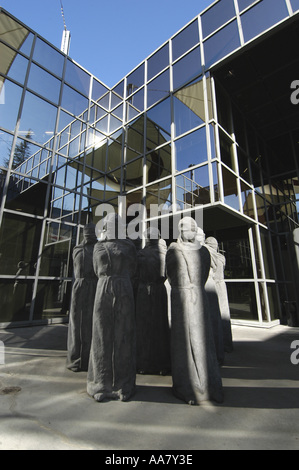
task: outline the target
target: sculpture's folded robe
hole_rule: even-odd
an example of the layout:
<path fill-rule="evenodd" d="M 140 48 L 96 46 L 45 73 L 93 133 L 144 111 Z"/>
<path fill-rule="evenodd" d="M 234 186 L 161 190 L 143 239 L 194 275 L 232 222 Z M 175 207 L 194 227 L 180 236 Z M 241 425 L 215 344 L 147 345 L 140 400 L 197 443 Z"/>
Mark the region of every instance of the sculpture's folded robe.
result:
<path fill-rule="evenodd" d="M 165 285 L 166 275 L 166 254 L 167 250 L 166 243 L 161 240 L 157 240 L 149 242 L 146 247 L 138 252 L 139 281 L 136 299 L 137 350 L 137 371 L 141 373 L 152 374 L 165 374 L 170 372 L 170 332 L 168 318 L 168 304 L 167 293 Z"/>
<path fill-rule="evenodd" d="M 202 401 L 211 400 L 218 402 L 223 402 L 223 393 L 221 376 L 216 354 L 207 296 L 204 286 L 208 278 L 210 267 L 210 256 L 208 250 L 204 247 L 195 250 L 192 243 L 179 242 L 171 244 L 167 253 L 167 273 L 171 288 L 171 352 L 173 387 L 174 395 L 190 404 L 198 404 Z"/>
<path fill-rule="evenodd" d="M 135 391 L 136 369 L 136 341 L 135 308 L 132 281 L 137 265 L 137 256 L 134 244 L 129 240 L 104 240 L 96 244 L 94 251 L 94 268 L 98 278 L 93 317 L 93 334 L 87 381 L 87 392 L 97 400 L 101 401 L 105 398 L 119 398 L 126 401 Z"/>
<path fill-rule="evenodd" d="M 74 275 L 75 279 L 72 289 L 72 293 L 70 309 L 70 315 L 68 331 L 68 341 L 67 368 L 76 372 L 88 370 L 89 357 L 92 337 L 92 321 L 95 295 L 96 291 L 97 281 L 93 266 L 93 257 L 94 243 L 88 244 L 84 242 L 82 244 L 75 247 L 73 251 L 73 255 Z"/>

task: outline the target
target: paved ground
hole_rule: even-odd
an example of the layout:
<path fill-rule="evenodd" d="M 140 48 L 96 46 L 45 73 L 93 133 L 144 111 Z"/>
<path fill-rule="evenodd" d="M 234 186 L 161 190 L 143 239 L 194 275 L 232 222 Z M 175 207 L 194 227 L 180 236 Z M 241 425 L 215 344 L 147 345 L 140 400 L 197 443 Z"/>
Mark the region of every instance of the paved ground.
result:
<path fill-rule="evenodd" d="M 107 450 L 151 450 L 164 451 L 226 449 L 240 450 L 247 449 L 299 449 L 299 365 L 293 365 L 290 359 L 292 342 L 299 339 L 299 329 L 279 326 L 269 330 L 237 326 L 233 327 L 235 351 L 227 356 L 222 371 L 225 399 L 222 405 L 205 404 L 197 407 L 187 405 L 175 398 L 171 390 L 171 377 L 137 376 L 137 393 L 130 402 L 112 401 L 97 403 L 86 394 L 86 373 L 75 374 L 65 369 L 67 325 L 52 326 L 4 330 L 0 331 L 0 339 L 5 345 L 5 364 L 0 366 L 0 450 Z"/>

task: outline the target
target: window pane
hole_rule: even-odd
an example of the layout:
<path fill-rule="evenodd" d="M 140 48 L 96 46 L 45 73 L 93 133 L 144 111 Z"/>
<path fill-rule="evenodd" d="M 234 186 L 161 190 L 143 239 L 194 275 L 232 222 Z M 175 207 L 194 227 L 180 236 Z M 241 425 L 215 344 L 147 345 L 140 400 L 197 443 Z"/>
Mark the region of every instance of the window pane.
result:
<path fill-rule="evenodd" d="M 203 90 L 203 82 L 201 81 L 182 89 L 174 95 L 174 112 L 175 134 L 177 136 L 184 133 L 189 130 L 202 124 L 205 119 L 205 112 Z"/>
<path fill-rule="evenodd" d="M 78 116 L 84 112 L 88 107 L 88 99 L 86 98 L 82 95 L 78 93 L 66 85 L 65 84 L 63 90 L 62 103 L 62 107 L 69 111 L 75 115 Z"/>
<path fill-rule="evenodd" d="M 241 12 L 248 7 L 253 4 L 256 0 L 238 0 L 239 6 L 239 11 Z"/>
<path fill-rule="evenodd" d="M 146 198 L 146 206 L 149 210 L 151 204 L 155 204 L 159 206 L 165 206 L 165 208 L 169 207 L 172 203 L 172 184 L 170 179 L 161 182 L 147 187 Z"/>
<path fill-rule="evenodd" d="M 190 134 L 180 139 L 175 142 L 176 160 L 176 169 L 179 171 L 186 169 L 191 166 L 193 166 L 207 161 L 206 131 L 205 126 L 197 131 Z"/>
<path fill-rule="evenodd" d="M 174 61 L 187 51 L 197 44 L 199 40 L 198 21 L 197 19 L 176 36 L 174 38 L 172 41 L 172 56 L 173 54 L 172 60 Z"/>
<path fill-rule="evenodd" d="M 53 102 L 58 104 L 61 82 L 39 67 L 32 63 L 30 70 L 28 85 L 28 89 L 29 88 Z"/>
<path fill-rule="evenodd" d="M 216 4 L 205 13 L 201 17 L 202 21 L 203 37 L 205 38 L 219 28 L 228 21 L 235 16 L 234 0 L 224 0 L 226 1 L 221 1 Z"/>
<path fill-rule="evenodd" d="M 186 209 L 190 207 L 194 207 L 197 205 L 207 204 L 211 202 L 210 194 L 209 175 L 208 166 L 206 166 L 191 170 L 176 177 L 177 197 L 177 202 L 181 209 Z"/>
<path fill-rule="evenodd" d="M 234 174 L 229 171 L 229 170 L 222 166 L 223 188 L 224 186 L 224 203 L 228 205 L 238 211 L 240 211 L 240 208 L 238 195 L 237 180 Z"/>
<path fill-rule="evenodd" d="M 67 62 L 65 81 L 67 82 L 79 91 L 87 96 L 89 96 L 90 77 L 85 71 L 69 60 Z"/>
<path fill-rule="evenodd" d="M 291 0 L 291 4 L 294 12 L 298 10 L 299 10 L 299 0 Z"/>
<path fill-rule="evenodd" d="M 16 53 L 5 45 L 0 42 L 0 55 L 1 59 L 0 64 L 0 72 L 17 81 L 22 84 L 24 83 L 26 73 L 28 64 L 28 60 L 19 54 Z"/>
<path fill-rule="evenodd" d="M 4 214 L 0 232 L 0 251 L 1 255 L 0 274 L 30 276 L 35 275 L 35 265 L 38 259 L 39 241 L 41 233 L 41 221 L 36 219 L 21 216 L 13 214 Z"/>
<path fill-rule="evenodd" d="M 178 88 L 185 83 L 193 79 L 197 76 L 200 75 L 202 70 L 200 48 L 198 47 L 178 62 L 174 64 L 173 69 L 173 79 L 174 89 Z"/>
<path fill-rule="evenodd" d="M 22 88 L 14 84 L 8 80 L 3 81 L 3 80 L 0 76 L 0 126 L 10 131 L 14 131 L 19 109 L 20 101 L 21 100 Z"/>
<path fill-rule="evenodd" d="M 57 108 L 40 99 L 27 91 L 26 95 L 21 119 L 19 134 L 22 135 L 27 135 L 30 130 L 31 135 L 31 139 L 39 143 L 43 144 L 48 141 L 50 136 L 53 135 L 55 125 Z"/>
<path fill-rule="evenodd" d="M 64 63 L 64 56 L 56 50 L 47 44 L 39 38 L 37 38 L 34 50 L 33 59 L 43 66 L 49 70 L 53 72 L 60 77 L 62 76 L 62 72 Z"/>
<path fill-rule="evenodd" d="M 141 86 L 144 84 L 144 64 L 143 64 L 139 67 L 127 77 L 127 96 L 128 96 Z"/>
<path fill-rule="evenodd" d="M 207 68 L 233 51 L 239 47 L 240 47 L 240 41 L 238 28 L 236 20 L 221 30 L 210 38 L 204 43 L 205 57 L 205 63 Z"/>
<path fill-rule="evenodd" d="M 95 102 L 96 101 L 104 95 L 108 90 L 104 85 L 97 81 L 98 80 L 93 79 L 92 98 Z"/>
<path fill-rule="evenodd" d="M 33 280 L 28 281 L 24 280 L 20 280 L 16 281 L 12 280 L 6 280 L 0 279 L 0 322 L 7 323 L 5 322 L 29 321 L 30 307 L 32 302 Z"/>
<path fill-rule="evenodd" d="M 0 131 L 0 167 L 3 168 L 7 168 L 9 163 L 10 156 L 13 139 L 13 136 L 4 132 L 5 131 Z M 0 179 L 0 199 L 1 201 L 2 185 L 3 183 L 4 185 L 4 179 L 1 174 Z M 0 169 L 0 174 L 2 173 Z"/>
<path fill-rule="evenodd" d="M 288 11 L 284 0 L 275 0 L 275 8 L 273 8 L 273 0 L 263 0 L 241 16 L 245 42 L 248 41 L 269 28 L 284 18 L 288 16 Z"/>
<path fill-rule="evenodd" d="M 128 191 L 134 188 L 136 188 L 142 186 L 143 180 L 143 169 L 144 161 L 143 157 L 136 160 L 135 160 L 130 163 L 126 164 L 124 168 L 124 185 L 125 191 Z"/>
<path fill-rule="evenodd" d="M 22 25 L 1 11 L 0 13 L 1 33 L 1 39 L 13 47 L 18 50 L 22 50 L 24 43 L 28 41 L 31 47 L 33 35 Z M 17 34 L 11 34 L 13 30 Z M 30 53 L 30 49 L 29 47 L 28 56 Z M 25 48 L 24 48 L 23 52 L 26 53 Z"/>
<path fill-rule="evenodd" d="M 171 136 L 171 116 L 170 97 L 162 102 L 150 109 L 147 113 L 147 150 L 160 145 L 165 142 L 170 140 Z"/>
<path fill-rule="evenodd" d="M 167 70 L 151 82 L 148 84 L 147 89 L 147 106 L 149 107 L 156 102 L 165 97 L 169 94 L 170 86 L 170 79 L 169 70 Z"/>
<path fill-rule="evenodd" d="M 148 75 L 147 79 L 149 80 L 157 74 L 162 70 L 168 66 L 169 62 L 169 47 L 168 43 L 158 51 L 152 56 L 148 59 Z"/>
<path fill-rule="evenodd" d="M 165 146 L 153 151 L 146 156 L 147 175 L 147 179 L 146 183 L 154 182 L 159 179 L 171 175 L 171 146 Z"/>
<path fill-rule="evenodd" d="M 48 319 L 67 316 L 69 308 L 72 284 L 71 282 L 62 280 L 58 281 L 40 281 L 37 288 L 33 320 Z M 60 250 L 58 246 L 56 250 Z M 65 243 L 61 244 L 65 246 Z"/>
<path fill-rule="evenodd" d="M 117 94 L 118 95 L 123 98 L 124 96 L 124 81 L 123 79 L 120 83 L 113 88 L 113 92 Z"/>
<path fill-rule="evenodd" d="M 258 320 L 258 316 L 256 298 L 255 288 L 253 283 L 227 283 L 227 287 L 230 309 L 231 317 L 232 319 L 253 320 Z"/>
<path fill-rule="evenodd" d="M 245 183 L 241 181 L 241 197 L 243 209 L 243 213 L 249 217 L 250 217 L 255 220 L 254 206 L 253 197 L 253 193 L 250 187 L 245 184 Z"/>

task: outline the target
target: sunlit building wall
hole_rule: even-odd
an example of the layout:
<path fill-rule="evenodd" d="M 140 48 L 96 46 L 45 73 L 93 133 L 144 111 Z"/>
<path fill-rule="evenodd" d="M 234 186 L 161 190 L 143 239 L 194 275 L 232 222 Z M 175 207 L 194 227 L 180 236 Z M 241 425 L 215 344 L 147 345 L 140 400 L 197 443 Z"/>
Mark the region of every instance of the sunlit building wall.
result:
<path fill-rule="evenodd" d="M 288 321 L 297 299 L 291 240 L 292 231 L 298 227 L 298 155 L 296 146 L 299 126 L 296 107 L 290 101 L 290 79 L 295 79 L 298 66 L 295 49 L 290 53 L 284 68 L 294 67 L 294 72 L 288 74 L 284 99 L 278 119 L 274 120 L 271 106 L 277 108 L 274 97 L 264 103 L 262 92 L 269 93 L 265 87 L 267 72 L 254 87 L 254 96 L 248 85 L 257 79 L 252 72 L 257 61 L 260 41 L 266 49 L 268 37 L 298 32 L 299 0 L 276 0 L 273 9 L 273 1 L 221 0 L 216 2 L 170 39 L 111 89 L 6 11 L 0 10 L 0 297 L 0 326 L 67 321 L 72 282 L 72 249 L 82 240 L 82 227 L 89 222 L 98 223 L 97 207 L 105 201 L 119 210 L 119 196 L 125 196 L 126 210 L 136 203 L 144 205 L 143 227 L 155 220 L 159 225 L 178 214 L 194 214 L 203 208 L 203 227 L 207 236 L 215 236 L 227 258 L 225 274 L 233 322 L 266 326 Z M 287 131 L 274 147 L 284 149 L 283 163 L 277 159 L 271 145 L 288 118 Z M 246 76 L 246 66 L 241 61 L 251 53 L 251 76 Z M 157 204 L 164 209 L 153 218 L 151 204 Z M 274 72 L 273 63 L 268 57 L 270 74 Z M 269 125 L 269 136 L 265 132 L 264 118 Z M 172 241 L 171 231 L 167 243 Z"/>

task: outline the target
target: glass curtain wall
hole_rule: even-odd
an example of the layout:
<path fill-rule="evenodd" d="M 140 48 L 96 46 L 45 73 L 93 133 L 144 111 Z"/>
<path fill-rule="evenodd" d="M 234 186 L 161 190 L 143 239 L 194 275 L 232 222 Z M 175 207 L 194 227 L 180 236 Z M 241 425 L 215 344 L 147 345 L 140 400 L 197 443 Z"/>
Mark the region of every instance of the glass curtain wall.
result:
<path fill-rule="evenodd" d="M 251 129 L 236 118 L 229 99 L 216 83 L 209 68 L 269 28 L 293 14 L 289 1 L 281 0 L 274 16 L 270 1 L 220 0 L 192 21 L 113 87 L 109 88 L 38 35 L 0 9 L 1 38 L 0 43 L 1 64 L 0 73 L 0 197 L 1 203 L 0 224 L 0 323 L 44 321 L 67 319 L 72 278 L 72 249 L 82 239 L 82 226 L 91 221 L 98 223 L 97 208 L 104 201 L 118 209 L 118 196 L 126 196 L 126 209 L 136 202 L 145 205 L 144 226 L 154 219 L 159 223 L 170 215 L 201 209 L 221 208 L 241 222 L 237 231 L 225 226 L 215 233 L 228 259 L 226 274 L 233 319 L 271 322 L 280 313 L 270 307 L 276 305 L 275 272 L 272 255 L 277 246 L 272 247 L 269 236 L 268 208 L 273 204 L 273 184 L 266 185 L 259 161 L 262 156 L 261 143 L 257 142 L 257 153 L 249 149 Z M 151 204 L 159 204 L 160 214 L 151 214 Z M 242 259 L 241 266 L 237 265 L 236 259 Z"/>

